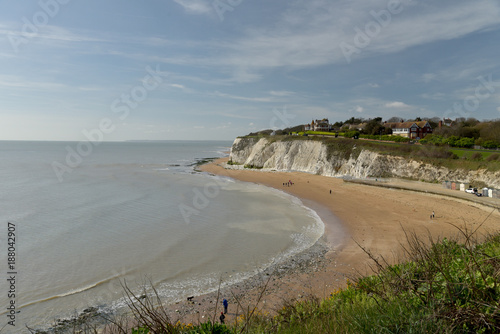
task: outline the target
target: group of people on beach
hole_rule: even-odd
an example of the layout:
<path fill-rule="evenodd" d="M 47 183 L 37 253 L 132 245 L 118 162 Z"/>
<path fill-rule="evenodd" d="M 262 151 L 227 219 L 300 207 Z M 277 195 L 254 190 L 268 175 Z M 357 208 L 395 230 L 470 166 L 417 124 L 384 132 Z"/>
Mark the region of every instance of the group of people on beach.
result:
<path fill-rule="evenodd" d="M 288 182 L 284 182 L 283 185 L 284 186 L 290 187 L 291 186 L 294 184 L 290 179 Z"/>
<path fill-rule="evenodd" d="M 219 318 L 221 323 L 224 324 L 225 316 L 225 314 L 227 314 L 228 307 L 228 303 L 227 299 L 223 299 L 222 304 L 223 304 L 224 310 L 221 314 Z"/>

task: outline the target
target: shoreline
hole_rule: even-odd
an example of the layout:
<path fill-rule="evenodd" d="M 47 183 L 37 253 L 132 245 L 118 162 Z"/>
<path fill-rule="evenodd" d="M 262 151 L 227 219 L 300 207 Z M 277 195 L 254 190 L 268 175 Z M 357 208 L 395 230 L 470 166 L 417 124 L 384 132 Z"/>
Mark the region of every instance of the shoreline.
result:
<path fill-rule="evenodd" d="M 468 220 L 468 228 L 476 228 L 487 217 L 479 233 L 495 232 L 500 224 L 500 215 L 497 209 L 493 214 L 478 204 L 425 191 L 426 184 L 420 184 L 424 191 L 415 192 L 411 189 L 381 188 L 365 184 L 345 182 L 341 179 L 299 172 L 266 171 L 247 169 L 226 169 L 222 167 L 229 158 L 220 158 L 196 167 L 200 172 L 227 177 L 239 181 L 256 183 L 282 191 L 299 199 L 304 205 L 317 213 L 325 225 L 325 232 L 313 246 L 283 261 L 274 264 L 253 277 L 220 289 L 219 297 L 217 290 L 165 306 L 173 323 L 177 322 L 197 324 L 208 320 L 218 322 L 218 316 L 222 310 L 222 298 L 229 300 L 229 311 L 226 315 L 226 323 L 233 324 L 242 313 L 242 309 L 257 307 L 259 313 L 272 314 L 285 304 L 311 298 L 326 299 L 333 291 L 346 286 L 346 280 L 372 273 L 368 256 L 360 247 L 364 247 L 377 256 L 383 256 L 390 264 L 400 260 L 400 251 L 405 231 L 413 231 L 421 237 L 452 237 L 459 234 L 458 229 L 450 224 L 459 224 Z M 294 185 L 290 187 L 283 186 L 283 181 L 293 180 Z M 435 219 L 430 219 L 428 214 L 433 211 L 437 212 Z M 262 297 L 263 287 L 268 284 Z M 241 306 L 237 306 L 236 298 Z"/>
<path fill-rule="evenodd" d="M 198 167 L 201 172 L 232 178 L 239 181 L 256 183 L 277 189 L 300 199 L 304 205 L 317 212 L 325 225 L 325 232 L 318 242 L 304 253 L 314 254 L 317 259 L 299 264 L 300 271 L 293 268 L 273 279 L 259 302 L 258 309 L 265 313 L 271 313 L 281 308 L 284 303 L 310 297 L 325 298 L 336 289 L 345 287 L 348 279 L 372 273 L 370 259 L 361 246 L 375 255 L 382 257 L 391 264 L 401 260 L 401 244 L 405 239 L 405 232 L 411 232 L 425 239 L 430 238 L 458 237 L 460 233 L 457 227 L 477 229 L 480 236 L 497 231 L 500 224 L 500 215 L 498 210 L 489 211 L 490 208 L 443 195 L 424 191 L 415 192 L 410 189 L 381 188 L 362 184 L 345 182 L 341 179 L 299 172 L 265 171 L 246 169 L 225 169 L 223 166 L 228 159 L 227 156 Z M 197 301 L 189 306 L 182 302 L 183 312 L 179 314 L 182 322 L 199 322 L 212 318 L 206 317 L 221 311 L 222 305 L 206 305 L 206 301 L 217 297 L 213 293 L 196 297 Z M 236 290 L 242 300 L 241 305 L 256 306 L 263 280 L 258 284 L 245 282 L 241 284 L 246 286 L 227 287 L 226 290 Z M 225 317 L 228 324 L 234 321 L 237 313 Z M 294 185 L 290 187 L 282 186 L 283 181 L 293 180 Z M 313 249 L 320 246 L 327 247 L 321 252 L 317 252 Z M 433 211 L 437 212 L 435 218 L 431 219 L 429 214 Z M 284 263 L 295 262 L 292 257 Z M 230 300 L 230 308 L 234 305 L 234 301 Z M 223 291 L 224 296 L 228 296 L 228 291 Z M 419 186 L 424 188 L 429 185 L 423 184 Z M 338 235 L 340 225 L 342 233 Z"/>

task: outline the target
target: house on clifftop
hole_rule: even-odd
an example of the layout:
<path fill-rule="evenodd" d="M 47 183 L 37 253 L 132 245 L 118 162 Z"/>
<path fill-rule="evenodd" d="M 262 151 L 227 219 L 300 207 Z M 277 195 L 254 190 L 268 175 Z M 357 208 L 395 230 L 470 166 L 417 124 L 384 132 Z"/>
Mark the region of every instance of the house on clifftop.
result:
<path fill-rule="evenodd" d="M 329 120 L 326 118 L 325 118 L 321 120 L 313 120 L 310 124 L 306 124 L 304 127 L 304 131 L 330 131 L 331 129 L 331 125 L 329 124 Z"/>
<path fill-rule="evenodd" d="M 433 130 L 428 121 L 409 121 L 411 122 L 388 123 L 383 123 L 384 127 L 391 128 L 392 134 L 412 139 L 422 139 L 428 134 L 432 133 Z"/>

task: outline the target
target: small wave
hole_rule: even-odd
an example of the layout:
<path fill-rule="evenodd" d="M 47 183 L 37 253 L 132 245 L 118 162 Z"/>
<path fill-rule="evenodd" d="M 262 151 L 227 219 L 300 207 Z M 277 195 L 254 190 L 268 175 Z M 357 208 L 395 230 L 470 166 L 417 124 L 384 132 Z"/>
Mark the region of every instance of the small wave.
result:
<path fill-rule="evenodd" d="M 228 156 L 228 153 L 231 149 L 231 147 L 221 147 L 214 150 L 204 151 L 204 153 L 214 153 L 221 157 L 225 157 Z"/>
<path fill-rule="evenodd" d="M 304 204 L 301 199 L 286 192 L 282 190 L 274 188 L 261 185 L 254 185 L 257 187 L 264 187 L 274 194 L 291 201 L 293 205 L 298 206 L 304 209 L 311 218 L 315 221 L 316 225 L 310 225 L 304 228 L 310 232 L 319 234 L 318 238 L 313 242 L 315 242 L 324 234 L 325 226 L 323 221 L 316 211 L 309 207 Z"/>
<path fill-rule="evenodd" d="M 69 296 L 78 294 L 92 289 L 109 282 L 120 277 L 121 275 L 119 274 L 114 276 L 95 283 L 82 287 L 74 289 L 64 293 L 49 297 L 40 299 L 35 301 L 29 302 L 20 306 L 20 308 L 27 307 L 36 304 L 46 302 L 52 300 Z M 4 314 L 8 312 L 2 312 L 4 313 L 0 313 L 0 314 Z"/>

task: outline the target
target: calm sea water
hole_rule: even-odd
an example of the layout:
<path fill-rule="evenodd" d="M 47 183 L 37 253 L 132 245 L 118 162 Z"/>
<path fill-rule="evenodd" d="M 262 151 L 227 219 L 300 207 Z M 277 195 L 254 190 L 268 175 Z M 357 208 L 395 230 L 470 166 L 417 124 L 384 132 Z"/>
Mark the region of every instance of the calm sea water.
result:
<path fill-rule="evenodd" d="M 67 154 L 78 149 L 77 143 L 61 142 L 0 142 L 0 236 L 1 269 L 0 296 L 0 328 L 9 321 L 7 308 L 14 300 L 16 309 L 16 327 L 6 326 L 1 333 L 15 333 L 25 330 L 25 324 L 36 327 L 52 323 L 55 319 L 71 317 L 91 305 L 107 310 L 119 311 L 124 305 L 121 282 L 125 281 L 134 289 L 149 280 L 154 284 L 165 302 L 172 302 L 216 289 L 220 278 L 229 284 L 248 278 L 258 270 L 310 247 L 323 233 L 325 227 L 315 212 L 303 206 L 299 200 L 276 190 L 257 185 L 195 172 L 193 166 L 197 159 L 223 156 L 231 142 L 203 142 L 169 141 L 165 142 L 135 142 L 103 143 L 89 152 L 82 151 L 78 158 Z M 15 267 L 8 269 L 8 222 L 15 224 Z M 8 282 L 11 271 L 15 273 L 15 285 Z M 7 293 L 14 286 L 15 299 Z"/>

